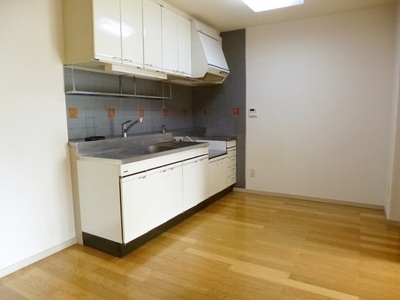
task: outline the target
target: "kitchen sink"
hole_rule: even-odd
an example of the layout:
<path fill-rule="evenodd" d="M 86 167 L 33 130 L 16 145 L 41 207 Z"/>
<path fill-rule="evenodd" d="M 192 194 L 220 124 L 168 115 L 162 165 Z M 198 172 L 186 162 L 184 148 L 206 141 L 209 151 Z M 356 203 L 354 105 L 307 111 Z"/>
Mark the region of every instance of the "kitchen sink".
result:
<path fill-rule="evenodd" d="M 126 156 L 127 157 L 141 155 L 153 154 L 157 153 L 171 150 L 175 149 L 175 148 L 168 146 L 154 145 L 150 145 L 152 146 L 147 146 L 131 148 L 127 148 L 116 152 L 115 154 L 119 156 L 120 157 Z"/>
<path fill-rule="evenodd" d="M 162 152 L 179 149 L 188 146 L 188 144 L 183 142 L 168 142 L 166 143 L 159 144 L 144 146 L 134 147 L 121 149 L 108 153 L 108 158 L 121 159 L 125 159 L 130 157 L 147 155 L 156 154 Z"/>
<path fill-rule="evenodd" d="M 171 150 L 176 148 L 172 146 L 160 145 L 153 145 L 145 147 L 145 150 L 149 152 L 150 153 L 156 153 Z"/>
<path fill-rule="evenodd" d="M 197 153 L 203 154 L 205 147 L 208 153 L 208 145 L 203 142 L 187 142 L 175 141 L 171 133 L 164 133 L 166 134 L 149 135 L 134 137 L 121 138 L 98 140 L 94 142 L 70 142 L 70 147 L 76 149 L 79 160 L 96 161 L 100 161 L 115 164 L 126 164 L 137 161 L 150 159 L 167 155 L 173 155 L 183 151 L 193 150 Z"/>
<path fill-rule="evenodd" d="M 158 143 L 147 145 L 132 145 L 125 147 L 120 147 L 101 151 L 97 151 L 81 155 L 81 158 L 92 158 L 109 159 L 114 161 L 114 163 L 125 163 L 137 161 L 139 160 L 152 158 L 160 156 L 167 154 L 177 153 L 183 150 L 190 149 L 195 149 L 199 147 L 199 145 L 208 146 L 204 143 L 198 142 L 191 142 L 170 141 L 166 142 Z M 100 143 L 103 141 L 99 141 L 95 143 Z"/>

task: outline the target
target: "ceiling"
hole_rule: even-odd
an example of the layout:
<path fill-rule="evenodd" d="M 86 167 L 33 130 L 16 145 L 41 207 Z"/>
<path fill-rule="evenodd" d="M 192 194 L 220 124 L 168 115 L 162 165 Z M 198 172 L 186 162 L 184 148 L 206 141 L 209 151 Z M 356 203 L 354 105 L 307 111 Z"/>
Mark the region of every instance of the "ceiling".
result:
<path fill-rule="evenodd" d="M 200 21 L 209 25 L 221 32 L 234 30 L 263 25 L 326 15 L 378 7 L 381 6 L 395 4 L 398 0 L 304 0 L 304 4 L 270 11 L 255 13 L 245 4 L 240 0 L 163 0 L 168 4 Z"/>

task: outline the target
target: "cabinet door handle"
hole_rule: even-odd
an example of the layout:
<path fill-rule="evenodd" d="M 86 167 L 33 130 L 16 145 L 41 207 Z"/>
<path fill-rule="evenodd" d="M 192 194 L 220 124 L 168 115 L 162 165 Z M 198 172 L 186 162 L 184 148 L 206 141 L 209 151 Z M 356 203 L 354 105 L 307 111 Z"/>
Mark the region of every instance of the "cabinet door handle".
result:
<path fill-rule="evenodd" d="M 102 57 L 106 57 L 110 59 L 117 60 L 121 60 L 121 59 L 120 57 L 108 55 L 102 54 L 97 53 L 97 55 L 101 56 Z M 99 60 L 98 58 L 97 60 Z"/>

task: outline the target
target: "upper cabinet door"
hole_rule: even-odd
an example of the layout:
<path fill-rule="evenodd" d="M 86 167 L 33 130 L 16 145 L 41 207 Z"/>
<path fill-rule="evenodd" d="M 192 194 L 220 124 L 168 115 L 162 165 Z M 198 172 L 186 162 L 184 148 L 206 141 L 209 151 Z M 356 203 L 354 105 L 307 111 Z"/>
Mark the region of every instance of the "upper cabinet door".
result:
<path fill-rule="evenodd" d="M 124 64 L 131 65 L 142 68 L 144 63 L 143 58 L 143 29 L 142 6 L 142 0 L 120 0 L 121 8 L 121 27 L 122 49 L 122 63 Z"/>
<path fill-rule="evenodd" d="M 178 15 L 178 45 L 179 71 L 181 75 L 191 76 L 191 21 L 188 20 Z"/>
<path fill-rule="evenodd" d="M 168 73 L 176 74 L 179 72 L 178 59 L 178 16 L 174 12 L 167 10 L 169 9 L 162 8 L 162 44 L 163 66 L 163 70 Z"/>
<path fill-rule="evenodd" d="M 94 57 L 102 61 L 122 63 L 121 56 L 121 40 L 120 5 L 119 0 L 93 0 L 93 19 L 94 35 L 93 39 L 94 47 Z"/>
<path fill-rule="evenodd" d="M 157 70 L 162 71 L 162 34 L 161 11 L 161 7 L 160 5 L 149 0 L 143 0 L 143 13 L 144 35 L 144 58 L 145 68 L 153 69 Z"/>

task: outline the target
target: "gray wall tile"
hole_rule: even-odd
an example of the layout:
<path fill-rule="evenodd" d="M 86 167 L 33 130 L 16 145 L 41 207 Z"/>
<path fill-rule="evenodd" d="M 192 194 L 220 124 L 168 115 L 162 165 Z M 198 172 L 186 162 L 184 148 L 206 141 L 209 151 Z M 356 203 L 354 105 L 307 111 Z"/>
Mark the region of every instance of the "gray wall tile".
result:
<path fill-rule="evenodd" d="M 129 119 L 139 119 L 139 109 L 145 109 L 145 115 L 142 124 L 135 125 L 129 132 L 130 134 L 160 132 L 162 125 L 165 125 L 168 131 L 185 128 L 193 128 L 192 87 L 176 85 L 172 85 L 172 100 L 158 100 L 139 98 L 122 98 L 106 96 L 96 96 L 66 95 L 67 117 L 68 131 L 69 139 L 78 139 L 96 135 L 113 136 L 121 134 L 121 123 Z M 104 74 L 79 70 L 74 70 L 76 90 L 84 90 L 98 92 L 119 93 L 119 76 Z M 148 95 L 157 96 L 170 95 L 169 84 L 163 84 L 165 89 L 159 88 L 163 85 L 158 82 L 140 79 L 136 79 L 137 85 L 137 93 Z M 126 93 L 134 94 L 133 83 L 133 78 L 122 78 L 122 90 Z M 66 91 L 72 89 L 72 73 L 70 69 L 65 68 L 65 85 Z M 78 118 L 69 118 L 68 109 L 73 107 L 78 109 Z M 115 108 L 115 117 L 112 118 L 108 116 L 108 108 Z M 168 109 L 168 116 L 163 115 L 163 108 Z M 187 111 L 186 117 L 183 114 L 183 108 Z"/>

